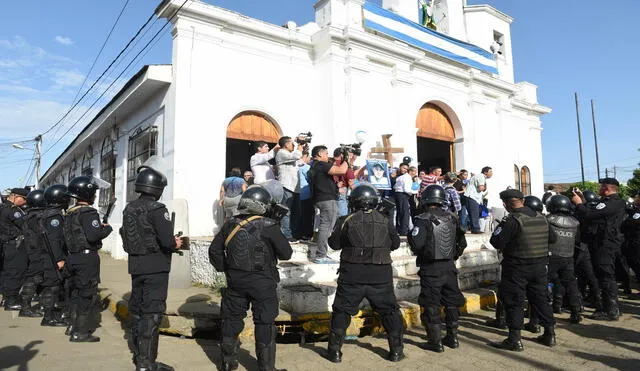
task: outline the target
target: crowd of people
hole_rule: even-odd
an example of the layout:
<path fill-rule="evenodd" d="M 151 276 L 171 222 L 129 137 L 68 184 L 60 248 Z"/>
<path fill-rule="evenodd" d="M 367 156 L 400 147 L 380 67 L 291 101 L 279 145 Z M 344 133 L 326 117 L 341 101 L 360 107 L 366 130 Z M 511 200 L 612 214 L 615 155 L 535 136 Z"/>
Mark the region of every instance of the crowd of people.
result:
<path fill-rule="evenodd" d="M 380 316 L 389 341 L 388 361 L 399 362 L 404 358 L 404 327 L 394 291 L 391 253 L 405 236 L 419 267 L 421 319 L 428 339 L 423 348 L 437 353 L 458 348 L 459 307 L 465 303 L 458 284 L 455 262 L 467 248 L 466 233 L 483 233 L 480 221 L 492 168 L 486 166 L 476 175 L 464 170 L 442 174 L 442 168 L 435 166 L 422 173 L 406 157 L 397 169 L 386 169 L 392 188 L 385 191 L 368 182 L 366 168 L 353 166 L 357 155 L 341 145 L 330 157 L 326 145 L 311 148 L 300 138 L 282 137 L 275 149 L 258 141 L 249 172 L 234 168 L 220 187 L 220 205 L 225 209 L 225 221 L 209 247 L 209 260 L 216 271 L 225 273 L 227 285 L 221 296 L 221 370 L 238 369 L 239 338 L 247 311 L 251 308 L 255 325 L 256 356 L 259 370 L 276 370 L 276 318 L 278 314 L 278 262 L 292 258 L 292 241 L 315 238 L 315 244 L 310 244 L 310 259 L 318 264 L 339 263 L 336 293 L 333 304 L 326 358 L 338 364 L 343 359 L 342 348 L 351 319 L 365 298 Z M 617 321 L 620 316 L 617 279 L 622 281 L 625 294 L 631 294 L 629 266 L 637 276 L 640 269 L 640 193 L 629 204 L 619 197 L 617 179 L 601 179 L 598 194 L 573 188 L 570 197 L 549 192 L 543 201 L 511 188 L 499 193 L 507 213 L 492 233 L 490 242 L 502 256 L 496 319 L 489 324 L 509 330 L 507 339 L 492 346 L 511 351 L 524 351 L 521 329 L 543 334 L 535 340 L 552 348 L 556 343 L 554 314 L 569 308 L 571 323 L 580 324 L 585 305 L 595 308 L 590 320 Z M 102 220 L 93 205 L 97 190 L 103 186 L 98 179 L 81 175 L 66 185 L 53 185 L 43 191 L 14 188 L 0 207 L 0 237 L 2 252 L 1 286 L 4 310 L 19 311 L 20 317 L 42 317 L 41 326 L 65 326 L 71 342 L 99 342 L 93 333 L 99 325 L 100 302 L 98 295 L 101 241 L 112 232 L 107 212 Z M 160 322 L 165 311 L 172 254 L 178 252 L 184 241 L 173 233 L 172 218 L 164 204 L 158 202 L 167 184 L 166 176 L 147 165 L 139 167 L 134 189 L 141 197 L 125 205 L 120 232 L 132 282 L 129 310 L 131 317 L 129 343 L 137 371 L 174 369 L 157 361 Z M 327 258 L 328 248 L 340 251 L 340 262 Z M 529 304 L 529 323 L 524 324 L 525 297 Z M 442 336 L 443 316 L 447 335 Z"/>

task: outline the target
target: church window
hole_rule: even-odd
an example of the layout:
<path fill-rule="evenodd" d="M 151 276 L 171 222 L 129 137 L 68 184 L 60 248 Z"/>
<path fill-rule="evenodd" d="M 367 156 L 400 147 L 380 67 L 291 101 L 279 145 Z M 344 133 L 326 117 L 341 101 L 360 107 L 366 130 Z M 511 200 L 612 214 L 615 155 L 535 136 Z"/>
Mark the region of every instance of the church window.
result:
<path fill-rule="evenodd" d="M 115 198 L 115 175 L 116 159 L 114 146 L 114 142 L 109 136 L 103 140 L 100 161 L 100 178 L 112 185 L 109 189 L 100 189 L 99 204 L 100 210 L 106 211 L 108 206 Z"/>
<path fill-rule="evenodd" d="M 521 170 L 521 176 L 520 178 L 521 188 L 520 188 L 522 192 L 525 196 L 531 195 L 531 177 L 529 168 L 527 166 L 523 166 Z"/>
<path fill-rule="evenodd" d="M 69 168 L 68 176 L 68 180 L 70 181 L 76 177 L 77 169 L 77 161 L 74 159 L 71 164 Z"/>
<path fill-rule="evenodd" d="M 91 166 L 91 161 L 93 157 L 93 150 L 92 146 L 89 146 L 85 152 L 83 156 L 81 167 L 81 174 L 85 176 L 92 176 L 93 174 L 93 169 Z"/>
<path fill-rule="evenodd" d="M 514 165 L 514 177 L 515 185 L 514 189 L 518 189 L 519 190 L 521 189 L 520 184 L 521 184 L 520 179 L 520 170 L 517 165 Z"/>
<path fill-rule="evenodd" d="M 491 44 L 490 49 L 494 54 L 499 55 L 504 55 L 505 51 L 505 46 L 504 35 L 499 32 L 494 30 L 493 35 L 493 40 L 494 38 L 492 45 Z"/>
<path fill-rule="evenodd" d="M 137 170 L 148 158 L 157 154 L 157 127 L 153 126 L 148 127 L 143 129 L 139 128 L 129 139 L 127 175 L 127 202 L 133 201 L 136 197 L 135 188 L 135 181 L 137 174 Z"/>

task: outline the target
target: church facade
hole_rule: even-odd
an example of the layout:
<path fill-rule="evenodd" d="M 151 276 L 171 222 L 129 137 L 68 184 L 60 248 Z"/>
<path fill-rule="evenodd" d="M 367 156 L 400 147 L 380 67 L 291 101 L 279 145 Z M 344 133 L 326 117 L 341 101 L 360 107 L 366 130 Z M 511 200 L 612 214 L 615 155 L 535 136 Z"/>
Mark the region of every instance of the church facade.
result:
<path fill-rule="evenodd" d="M 45 185 L 68 182 L 74 175 L 91 174 L 113 183 L 112 190 L 102 190 L 98 202 L 103 209 L 114 198 L 119 199 L 111 223 L 118 228 L 124 204 L 134 198 L 133 185 L 136 168 L 153 154 L 163 159 L 161 169 L 170 180 L 162 200 L 186 200 L 190 236 L 212 236 L 222 222 L 217 205 L 220 186 L 231 166 L 247 169 L 253 141 L 262 140 L 274 144 L 280 136 L 312 131 L 312 145 L 323 144 L 332 149 L 342 143 L 354 143 L 356 131 L 366 131 L 363 155 L 373 147 L 380 147 L 382 135 L 391 134 L 391 146 L 403 148 L 405 153 L 394 153 L 395 166 L 403 156 L 410 156 L 419 167 L 441 166 L 444 171 L 466 169 L 476 174 L 484 166 L 491 166 L 495 173 L 489 184 L 489 204 L 501 206 L 496 194 L 508 186 L 520 188 L 527 194 L 543 194 L 541 139 L 541 116 L 551 111 L 538 103 L 536 86 L 527 82 L 515 83 L 510 32 L 512 18 L 487 5 L 467 5 L 465 0 L 428 1 L 429 10 L 420 9 L 416 0 L 383 0 L 380 5 L 358 0 L 320 0 L 314 5 L 315 22 L 299 26 L 292 21 L 283 26 L 271 24 L 198 1 L 166 0 L 156 9 L 159 16 L 173 20 L 173 48 L 171 65 L 145 66 L 92 121 L 50 167 L 40 181 Z M 106 247 L 116 257 L 125 257 L 115 232 Z M 422 26 L 421 12 L 428 15 L 435 30 Z"/>

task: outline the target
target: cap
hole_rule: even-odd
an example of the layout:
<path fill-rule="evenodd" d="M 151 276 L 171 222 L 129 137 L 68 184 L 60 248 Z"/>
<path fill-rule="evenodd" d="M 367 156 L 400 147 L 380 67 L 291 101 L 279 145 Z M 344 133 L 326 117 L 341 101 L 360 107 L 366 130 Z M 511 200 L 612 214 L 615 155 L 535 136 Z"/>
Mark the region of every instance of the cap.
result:
<path fill-rule="evenodd" d="M 603 178 L 599 180 L 599 183 L 602 184 L 613 185 L 618 186 L 620 185 L 617 179 L 613 178 Z"/>
<path fill-rule="evenodd" d="M 521 191 L 514 189 L 508 189 L 499 193 L 499 195 L 502 200 L 506 200 L 516 198 L 523 199 L 524 197 L 523 193 Z"/>
<path fill-rule="evenodd" d="M 25 197 L 28 195 L 29 191 L 28 189 L 24 188 L 12 188 L 11 190 L 11 194 L 14 194 L 19 195 Z"/>
<path fill-rule="evenodd" d="M 452 181 L 456 180 L 457 178 L 457 174 L 454 172 L 447 172 L 444 176 L 445 180 Z"/>

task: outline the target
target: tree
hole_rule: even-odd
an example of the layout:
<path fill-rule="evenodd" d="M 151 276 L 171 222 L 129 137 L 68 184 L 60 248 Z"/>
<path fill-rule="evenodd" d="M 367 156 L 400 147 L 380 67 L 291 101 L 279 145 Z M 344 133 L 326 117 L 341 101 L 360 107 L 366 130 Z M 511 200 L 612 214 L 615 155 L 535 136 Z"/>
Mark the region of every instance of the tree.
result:
<path fill-rule="evenodd" d="M 629 192 L 630 195 L 639 193 L 640 191 L 640 167 L 639 169 L 635 169 L 633 172 L 633 177 L 629 180 L 627 184 Z"/>

